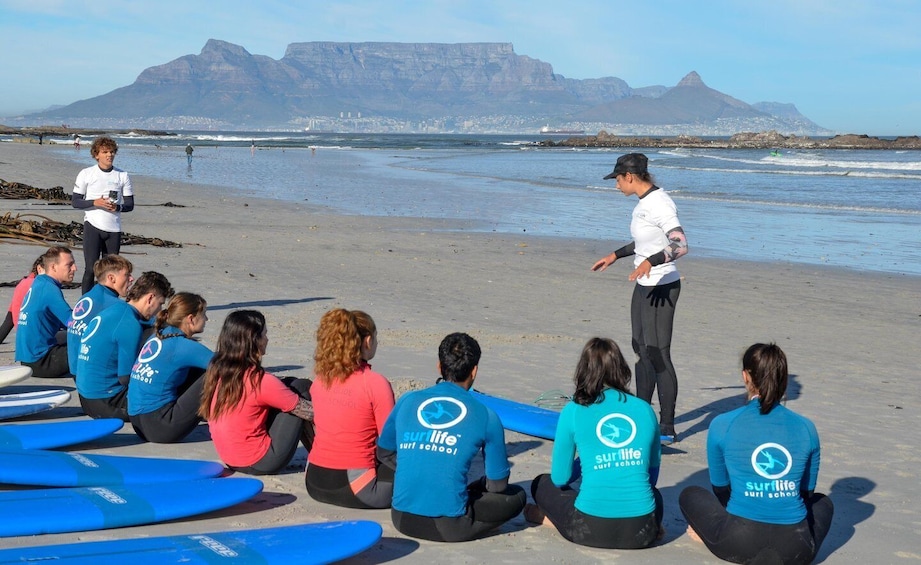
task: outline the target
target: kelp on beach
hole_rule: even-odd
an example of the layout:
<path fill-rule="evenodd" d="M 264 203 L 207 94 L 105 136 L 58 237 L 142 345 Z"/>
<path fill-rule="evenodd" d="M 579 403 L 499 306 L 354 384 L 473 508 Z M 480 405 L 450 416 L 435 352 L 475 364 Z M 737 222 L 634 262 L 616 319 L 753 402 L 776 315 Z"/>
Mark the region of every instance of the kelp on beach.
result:
<path fill-rule="evenodd" d="M 81 247 L 83 240 L 83 224 L 76 222 L 64 223 L 36 214 L 14 214 L 8 212 L 0 218 L 0 242 L 13 239 L 41 245 L 48 245 L 54 243 L 64 243 L 73 247 Z M 60 186 L 47 189 L 43 189 L 16 182 L 10 182 L 0 179 L 0 198 L 21 200 L 34 199 L 47 201 L 51 204 L 69 204 L 72 198 Z M 121 240 L 121 245 L 151 245 L 159 247 L 181 248 L 183 244 L 154 237 L 146 237 L 123 232 Z M 161 206 L 182 207 L 168 201 Z"/>

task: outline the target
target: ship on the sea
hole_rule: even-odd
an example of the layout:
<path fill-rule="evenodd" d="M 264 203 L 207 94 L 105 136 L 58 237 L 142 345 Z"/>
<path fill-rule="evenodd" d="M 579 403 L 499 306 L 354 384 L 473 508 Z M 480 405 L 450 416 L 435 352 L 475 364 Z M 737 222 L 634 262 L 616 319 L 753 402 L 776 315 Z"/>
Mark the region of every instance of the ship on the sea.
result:
<path fill-rule="evenodd" d="M 562 129 L 552 128 L 548 125 L 541 127 L 539 134 L 544 135 L 581 135 L 585 134 L 585 130 L 567 129 Z"/>

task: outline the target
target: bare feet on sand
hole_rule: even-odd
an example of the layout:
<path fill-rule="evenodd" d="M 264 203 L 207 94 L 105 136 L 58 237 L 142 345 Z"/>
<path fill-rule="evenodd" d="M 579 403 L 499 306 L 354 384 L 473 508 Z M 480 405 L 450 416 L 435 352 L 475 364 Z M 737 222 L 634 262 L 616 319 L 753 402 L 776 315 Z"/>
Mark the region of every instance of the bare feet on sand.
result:
<path fill-rule="evenodd" d="M 552 524 L 541 509 L 535 504 L 527 503 L 524 508 L 523 513 L 526 521 L 533 524 L 540 525 L 552 525 Z"/>

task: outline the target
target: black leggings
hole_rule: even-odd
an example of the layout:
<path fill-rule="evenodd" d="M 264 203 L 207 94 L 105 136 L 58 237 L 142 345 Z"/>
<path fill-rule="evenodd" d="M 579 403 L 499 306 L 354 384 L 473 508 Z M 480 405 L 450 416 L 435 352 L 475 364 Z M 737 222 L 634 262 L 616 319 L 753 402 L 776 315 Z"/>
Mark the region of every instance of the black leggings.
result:
<path fill-rule="evenodd" d="M 455 517 L 431 517 L 418 515 L 391 509 L 392 521 L 397 530 L 405 535 L 416 538 L 442 542 L 457 542 L 468 541 L 500 526 L 520 513 L 526 503 L 527 497 L 524 489 L 516 485 L 510 485 L 501 493 L 485 492 L 485 482 L 482 478 L 468 486 L 468 499 L 467 510 L 464 515 Z"/>
<path fill-rule="evenodd" d="M 22 365 L 31 368 L 33 372 L 32 376 L 38 378 L 74 378 L 70 371 L 67 346 L 67 330 L 60 330 L 55 336 L 57 343 L 50 348 L 42 358 L 32 362 L 21 362 Z"/>
<path fill-rule="evenodd" d="M 830 527 L 834 511 L 832 501 L 825 495 L 815 494 L 806 502 L 807 518 L 798 523 L 789 525 L 765 523 L 730 515 L 713 493 L 699 486 L 692 486 L 683 490 L 679 497 L 679 506 L 689 525 L 698 535 L 710 551 L 720 559 L 736 563 L 764 563 L 807 564 L 813 561 Z"/>
<path fill-rule="evenodd" d="M 680 280 L 668 284 L 648 287 L 637 284 L 634 290 L 631 306 L 632 338 L 632 346 L 638 358 L 635 368 L 637 396 L 651 403 L 653 392 L 657 389 L 660 408 L 660 423 L 663 433 L 673 433 L 676 403 L 678 388 L 677 375 L 670 356 L 670 348 L 675 310 L 680 293 Z"/>
<path fill-rule="evenodd" d="M 575 508 L 575 501 L 579 491 L 568 487 L 560 488 L 553 484 L 548 473 L 536 476 L 531 485 L 532 498 L 564 538 L 571 542 L 585 546 L 610 549 L 640 549 L 648 547 L 654 543 L 658 536 L 663 516 L 663 499 L 658 490 L 654 488 L 655 510 L 649 514 L 635 517 L 619 518 L 604 518 L 586 514 Z"/>
<path fill-rule="evenodd" d="M 178 391 L 179 395 L 177 399 L 152 412 L 129 416 L 135 432 L 140 438 L 150 442 L 159 443 L 173 443 L 181 441 L 194 430 L 202 419 L 198 413 L 204 381 L 204 370 L 196 367 L 191 369 L 184 384 Z"/>
<path fill-rule="evenodd" d="M 121 238 L 121 232 L 108 232 L 100 230 L 88 222 L 84 222 L 83 239 L 84 263 L 84 272 L 82 280 L 82 293 L 87 293 L 94 285 L 94 263 L 103 256 L 113 254 L 118 254 L 120 250 Z"/>
<path fill-rule="evenodd" d="M 294 455 L 299 439 L 308 451 L 312 446 L 314 431 L 313 423 L 303 420 L 294 414 L 273 409 L 269 413 L 266 423 L 271 443 L 268 451 L 259 461 L 249 467 L 230 467 L 234 470 L 255 475 L 265 475 L 276 474 L 290 462 Z M 309 391 L 312 381 L 308 379 L 287 377 L 281 380 L 305 400 L 311 400 Z"/>
<path fill-rule="evenodd" d="M 78 394 L 81 406 L 86 414 L 94 419 L 107 418 L 119 418 L 128 423 L 129 419 L 127 412 L 127 387 L 125 387 L 112 397 L 96 399 L 89 399 Z"/>
<path fill-rule="evenodd" d="M 305 479 L 306 488 L 310 496 L 317 501 L 350 508 L 371 509 L 387 508 L 391 506 L 393 490 L 394 473 L 392 469 L 378 463 L 377 469 L 355 469 L 343 470 L 326 468 L 310 463 L 307 468 Z"/>

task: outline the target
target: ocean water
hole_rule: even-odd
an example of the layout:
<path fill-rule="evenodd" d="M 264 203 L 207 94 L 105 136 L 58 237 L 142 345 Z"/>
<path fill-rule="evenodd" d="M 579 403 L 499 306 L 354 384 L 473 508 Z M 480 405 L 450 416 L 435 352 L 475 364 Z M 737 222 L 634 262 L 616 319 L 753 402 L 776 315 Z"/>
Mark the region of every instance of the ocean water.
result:
<path fill-rule="evenodd" d="M 324 206 L 343 214 L 457 219 L 471 222 L 473 230 L 547 237 L 585 238 L 610 242 L 602 248 L 613 250 L 629 240 L 629 218 L 637 199 L 622 196 L 611 181 L 602 181 L 624 149 L 575 149 L 538 147 L 536 136 L 185 133 L 167 137 L 120 136 L 116 165 L 134 175 L 220 186 L 240 193 Z M 770 150 L 678 149 L 637 149 L 650 157 L 650 171 L 674 199 L 693 254 L 709 257 L 822 265 L 868 271 L 921 275 L 921 151 L 785 150 L 774 156 Z M 86 165 L 93 163 L 86 149 L 90 140 L 84 139 L 84 149 L 78 152 L 64 144 L 54 150 Z M 187 167 L 184 149 L 187 142 L 196 147 L 192 165 Z M 143 200 L 143 184 L 136 181 L 138 193 Z"/>

